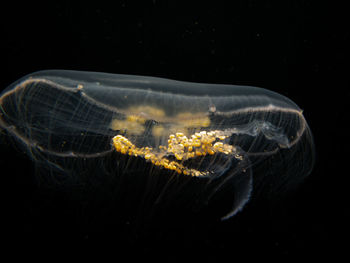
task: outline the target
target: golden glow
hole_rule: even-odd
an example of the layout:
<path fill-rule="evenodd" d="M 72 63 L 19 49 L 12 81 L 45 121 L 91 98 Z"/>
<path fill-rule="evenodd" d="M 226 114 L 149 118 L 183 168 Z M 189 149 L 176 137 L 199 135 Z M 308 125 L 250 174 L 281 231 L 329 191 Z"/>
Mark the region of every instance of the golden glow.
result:
<path fill-rule="evenodd" d="M 184 127 L 188 128 L 207 127 L 210 125 L 210 121 L 209 117 L 202 113 L 198 113 L 194 114 L 190 112 L 184 112 L 177 115 L 176 114 L 176 118 Z"/>
<path fill-rule="evenodd" d="M 153 136 L 158 137 L 160 137 L 164 135 L 167 131 L 164 127 L 160 125 L 157 125 L 152 128 L 152 132 Z"/>
<path fill-rule="evenodd" d="M 169 135 L 167 147 L 162 145 L 158 149 L 154 149 L 151 147 L 146 147 L 138 148 L 124 136 L 120 135 L 113 137 L 113 144 L 117 152 L 130 155 L 130 156 L 141 157 L 152 162 L 154 165 L 175 171 L 180 174 L 195 176 L 203 176 L 209 174 L 209 171 L 200 171 L 186 167 L 177 161 L 183 161 L 193 158 L 197 156 L 214 155 L 215 153 L 234 154 L 236 153 L 236 149 L 234 146 L 221 142 L 228 137 L 223 135 L 221 131 L 209 131 L 211 132 L 201 131 L 201 132 L 193 134 L 189 138 L 184 134 L 180 132 Z M 164 156 L 169 155 L 175 156 L 176 161 L 171 161 Z"/>
<path fill-rule="evenodd" d="M 146 120 L 144 120 L 146 119 L 142 117 L 137 115 L 130 115 L 125 119 L 129 122 L 136 122 L 142 124 L 144 124 Z"/>
<path fill-rule="evenodd" d="M 115 130 L 119 130 L 129 135 L 140 135 L 144 132 L 145 128 L 142 122 L 141 123 L 133 120 L 127 119 L 125 120 L 113 119 L 110 125 L 111 129 Z"/>
<path fill-rule="evenodd" d="M 152 135 L 155 137 L 168 137 L 171 133 L 181 132 L 188 137 L 189 133 L 194 131 L 194 130 L 210 126 L 210 118 L 203 112 L 192 113 L 190 112 L 182 112 L 174 116 L 167 116 L 163 109 L 150 106 L 140 105 L 128 107 L 125 113 L 125 119 L 112 119 L 110 126 L 112 130 L 119 130 L 128 135 L 141 135 L 145 130 L 144 124 L 146 123 L 146 120 L 153 120 L 158 123 L 152 127 Z"/>

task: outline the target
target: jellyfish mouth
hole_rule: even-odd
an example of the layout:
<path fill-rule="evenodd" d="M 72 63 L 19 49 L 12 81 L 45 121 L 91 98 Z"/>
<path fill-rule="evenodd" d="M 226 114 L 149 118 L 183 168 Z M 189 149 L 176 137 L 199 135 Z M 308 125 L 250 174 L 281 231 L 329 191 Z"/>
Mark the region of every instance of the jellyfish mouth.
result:
<path fill-rule="evenodd" d="M 176 172 L 176 173 L 195 177 L 215 175 L 221 174 L 229 168 L 231 164 L 230 159 L 233 157 L 239 160 L 240 156 L 235 146 L 224 143 L 228 136 L 218 129 L 213 131 L 203 131 L 192 134 L 189 138 L 182 133 L 170 134 L 167 142 L 167 146 L 161 145 L 157 148 L 147 147 L 137 147 L 127 138 L 121 135 L 117 135 L 112 139 L 113 145 L 116 151 L 122 154 L 137 157 L 141 157 L 158 167 Z"/>

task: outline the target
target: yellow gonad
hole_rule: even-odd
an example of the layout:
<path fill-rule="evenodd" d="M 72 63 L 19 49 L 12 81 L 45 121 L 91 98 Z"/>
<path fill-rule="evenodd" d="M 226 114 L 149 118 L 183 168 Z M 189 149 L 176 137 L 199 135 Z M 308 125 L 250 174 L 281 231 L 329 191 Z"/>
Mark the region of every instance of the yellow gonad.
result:
<path fill-rule="evenodd" d="M 121 120 L 115 119 L 112 121 L 110 125 L 112 129 L 116 130 L 120 130 L 129 134 L 139 135 L 143 133 L 145 129 L 144 124 L 146 120 L 143 118 L 139 116 L 135 115 L 129 115 L 125 120 Z"/>
<path fill-rule="evenodd" d="M 203 176 L 208 175 L 210 171 L 200 171 L 186 167 L 178 161 L 184 161 L 199 156 L 214 155 L 215 153 L 232 154 L 236 154 L 236 149 L 234 146 L 220 142 L 228 137 L 221 132 L 216 130 L 207 132 L 203 131 L 194 134 L 189 138 L 182 133 L 170 134 L 168 141 L 168 147 L 161 145 L 157 150 L 150 147 L 146 147 L 138 148 L 124 136 L 118 135 L 113 138 L 113 144 L 117 152 L 130 155 L 130 156 L 141 157 L 152 162 L 154 165 L 162 167 L 166 169 L 173 170 L 180 174 L 195 176 Z M 177 161 L 175 161 L 171 161 L 164 156 L 174 155 Z"/>
<path fill-rule="evenodd" d="M 157 107 L 144 105 L 134 105 L 124 110 L 120 110 L 126 116 L 121 119 L 112 119 L 110 126 L 111 129 L 116 130 L 120 130 L 128 136 L 131 135 L 140 135 L 144 133 L 146 120 L 153 120 L 158 123 L 152 127 L 152 135 L 156 137 L 166 137 L 173 133 L 180 132 L 188 136 L 190 131 L 193 132 L 201 128 L 209 127 L 210 123 L 210 119 L 205 112 L 198 112 L 194 113 L 188 112 L 183 112 L 170 116 L 162 109 Z"/>
<path fill-rule="evenodd" d="M 202 113 L 198 113 L 196 114 L 188 112 L 182 112 L 184 113 L 180 113 L 176 116 L 176 120 L 178 120 L 184 127 L 188 128 L 207 127 L 210 125 L 210 121 L 209 117 Z"/>

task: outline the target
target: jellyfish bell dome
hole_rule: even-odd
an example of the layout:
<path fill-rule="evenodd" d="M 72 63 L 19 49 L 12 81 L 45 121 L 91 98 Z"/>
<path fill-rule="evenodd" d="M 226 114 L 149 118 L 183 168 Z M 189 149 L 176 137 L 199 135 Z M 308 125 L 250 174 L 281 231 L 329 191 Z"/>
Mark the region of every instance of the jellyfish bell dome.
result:
<path fill-rule="evenodd" d="M 131 218 L 153 216 L 171 207 L 176 207 L 177 211 L 201 211 L 211 204 L 230 201 L 230 206 L 219 211 L 215 218 L 229 219 L 240 211 L 254 195 L 281 193 L 298 185 L 310 172 L 313 166 L 314 154 L 312 135 L 300 108 L 293 102 L 280 94 L 261 88 L 246 86 L 194 83 L 151 77 L 102 73 L 58 70 L 47 70 L 30 74 L 15 82 L 2 92 L 0 99 L 0 127 L 23 148 L 30 158 L 42 169 L 49 171 L 54 183 L 72 182 L 99 187 L 113 199 L 113 209 Z"/>

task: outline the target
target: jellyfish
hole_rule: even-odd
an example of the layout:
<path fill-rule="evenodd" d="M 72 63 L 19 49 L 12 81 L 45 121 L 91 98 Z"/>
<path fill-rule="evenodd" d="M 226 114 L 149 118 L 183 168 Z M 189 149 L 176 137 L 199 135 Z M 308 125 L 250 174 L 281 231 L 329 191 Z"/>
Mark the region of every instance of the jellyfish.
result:
<path fill-rule="evenodd" d="M 54 185 L 78 185 L 82 188 L 97 187 L 111 199 L 118 216 L 129 218 L 149 218 L 161 214 L 173 214 L 205 211 L 209 207 L 220 207 L 211 216 L 224 220 L 231 218 L 241 210 L 253 196 L 266 195 L 278 195 L 296 187 L 313 170 L 314 152 L 312 135 L 301 109 L 288 98 L 266 89 L 248 86 L 193 83 L 153 77 L 59 70 L 46 70 L 30 74 L 15 82 L 2 92 L 0 99 L 0 126 L 3 132 L 25 151 L 42 172 L 38 180 L 50 181 Z"/>

